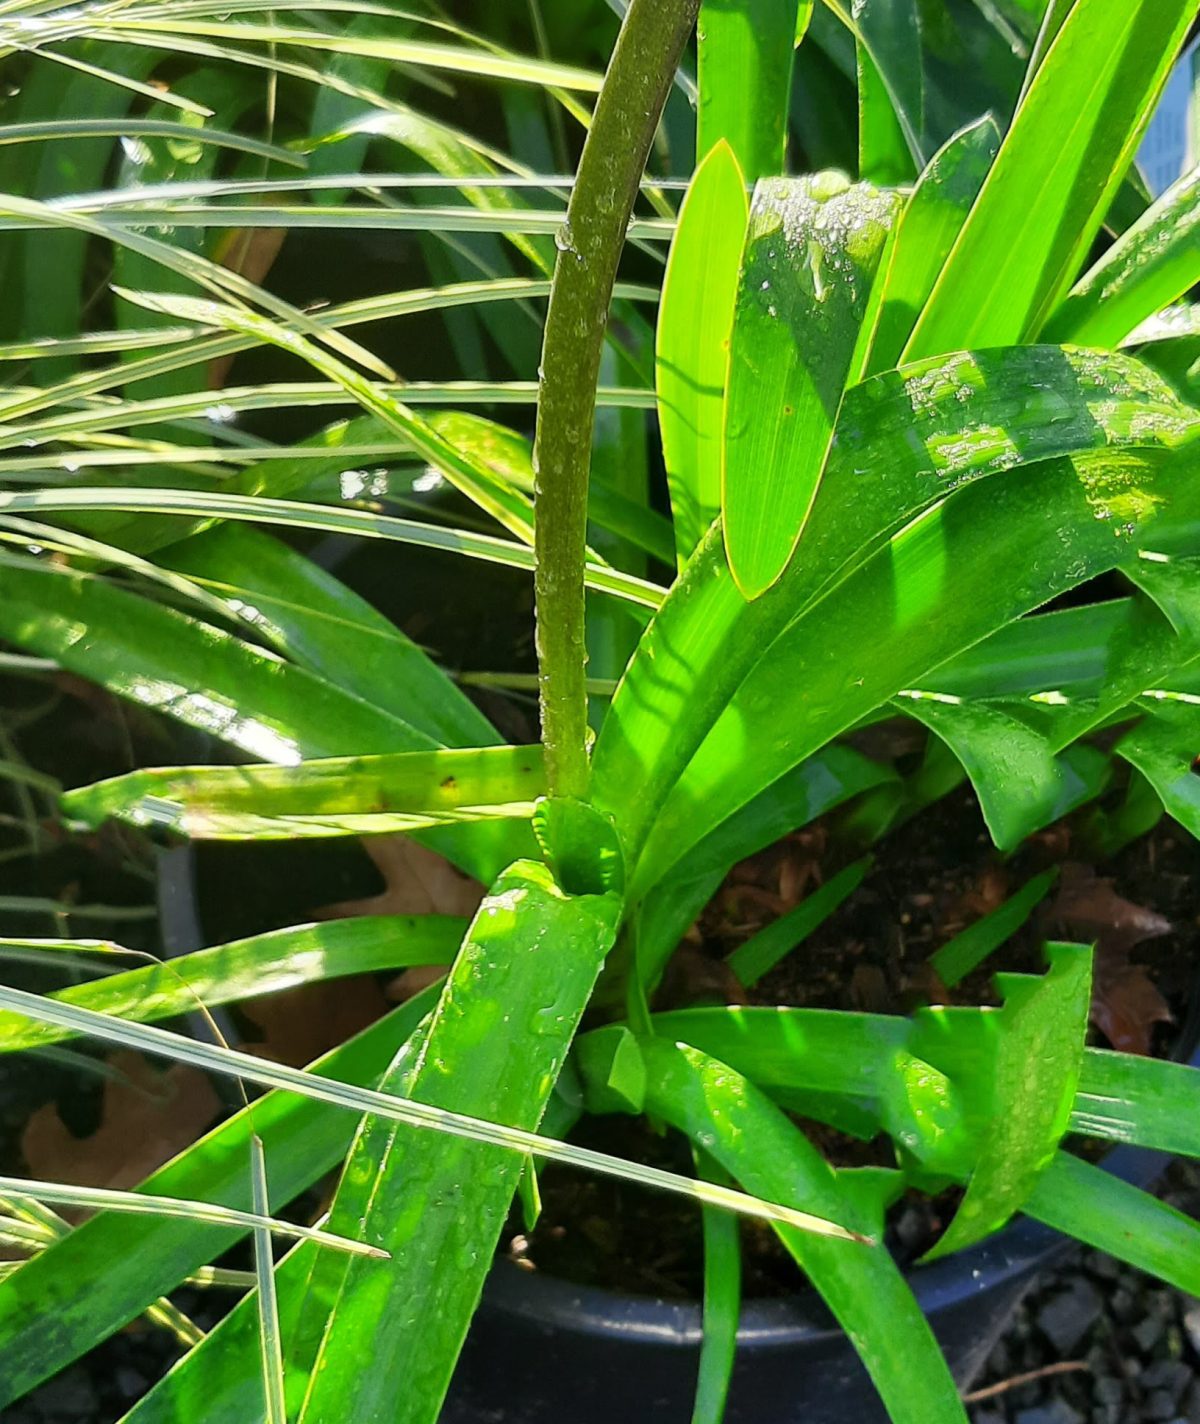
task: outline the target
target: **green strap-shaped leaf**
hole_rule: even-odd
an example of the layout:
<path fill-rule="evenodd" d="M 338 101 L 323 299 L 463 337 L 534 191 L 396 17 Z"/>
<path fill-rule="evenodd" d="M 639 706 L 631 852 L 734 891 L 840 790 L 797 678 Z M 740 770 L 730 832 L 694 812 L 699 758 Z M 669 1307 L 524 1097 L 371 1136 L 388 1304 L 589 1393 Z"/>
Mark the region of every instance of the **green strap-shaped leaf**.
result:
<path fill-rule="evenodd" d="M 93 577 L 48 566 L 0 560 L 0 632 L 7 640 L 54 659 L 62 666 L 120 695 L 206 732 L 256 758 L 287 763 L 303 758 L 355 753 L 381 753 L 429 747 L 431 739 L 399 719 L 332 684 L 224 632 Z M 525 826 L 498 820 L 438 829 L 428 843 L 478 879 L 487 880 L 533 843 Z"/>
<path fill-rule="evenodd" d="M 668 260 L 657 329 L 656 374 L 659 419 L 679 561 L 684 564 L 720 508 L 725 388 L 739 271 L 748 213 L 745 180 L 730 145 L 719 141 L 699 166 L 683 203 Z"/>
<path fill-rule="evenodd" d="M 848 866 L 786 913 L 764 927 L 730 954 L 726 962 L 739 981 L 746 986 L 753 985 L 822 924 L 862 882 L 872 864 L 871 857 L 866 857 Z"/>
<path fill-rule="evenodd" d="M 304 1398 L 299 1417 L 306 1424 L 383 1415 L 398 1421 L 435 1420 L 520 1172 L 522 1160 L 511 1152 L 428 1133 L 413 1134 L 382 1120 L 367 1119 L 360 1129 L 331 1212 L 331 1222 L 354 1221 L 358 1231 L 393 1254 L 384 1271 L 342 1272 L 318 1261 L 288 1356 L 289 1388 Z M 544 867 L 525 861 L 501 875 L 475 918 L 417 1053 L 398 1062 L 385 1080 L 388 1088 L 439 1106 L 528 1129 L 536 1129 L 604 957 L 615 936 L 621 905 L 615 896 L 566 897 Z M 362 1340 L 375 1340 L 371 1369 L 362 1369 Z"/>
<path fill-rule="evenodd" d="M 726 412 L 722 507 L 729 566 L 745 598 L 756 599 L 776 581 L 791 557 L 809 516 L 825 466 L 844 390 L 862 377 L 876 301 L 874 280 L 899 203 L 895 195 L 828 173 L 809 178 L 759 182 L 752 204 L 732 332 Z"/>
<path fill-rule="evenodd" d="M 859 178 L 880 185 L 897 185 L 911 182 L 915 175 L 914 159 L 921 158 L 925 125 L 924 58 L 916 0 L 853 0 L 852 15 L 855 26 L 859 101 Z"/>
<path fill-rule="evenodd" d="M 0 633 L 7 639 L 144 706 L 158 707 L 177 720 L 204 730 L 250 755 L 284 762 L 351 751 L 381 752 L 429 746 L 431 740 L 400 719 L 319 678 L 233 636 L 88 575 L 43 564 L 5 560 L 0 565 Z"/>
<path fill-rule="evenodd" d="M 1030 879 L 1023 887 L 994 910 L 978 919 L 936 951 L 930 958 L 930 963 L 946 988 L 954 987 L 1023 926 L 1057 880 L 1058 870 L 1054 868 Z"/>
<path fill-rule="evenodd" d="M 1006 1005 L 998 1026 L 989 1129 L 954 1218 L 926 1259 L 941 1257 L 989 1236 L 1023 1206 L 1053 1159 L 1067 1128 L 1080 1074 L 1091 996 L 1091 950 L 1083 946 L 1050 945 L 1051 968 L 1045 976 L 1031 980 L 1026 976 L 1000 976 L 997 982 L 1006 992 Z"/>
<path fill-rule="evenodd" d="M 1002 850 L 1011 850 L 1027 837 L 1101 793 L 1107 780 L 1107 761 L 1101 754 L 1089 757 L 1090 748 L 1074 748 L 1057 756 L 1049 737 L 1002 705 L 957 701 L 944 695 L 907 691 L 894 704 L 944 740 L 965 769 L 979 797 L 981 810 L 995 845 Z"/>
<path fill-rule="evenodd" d="M 647 1068 L 646 1110 L 687 1134 L 747 1189 L 829 1215 L 875 1237 L 881 1228 L 881 1192 L 871 1204 L 853 1188 L 854 1174 L 836 1173 L 786 1116 L 746 1080 L 724 1064 L 692 1049 L 657 1038 L 642 1041 Z M 856 1242 L 819 1243 L 786 1227 L 777 1234 L 848 1333 L 895 1424 L 960 1424 L 966 1417 L 955 1386 L 928 1325 L 899 1270 L 885 1249 Z M 881 1188 L 894 1194 L 900 1178 L 885 1179 Z"/>
<path fill-rule="evenodd" d="M 741 1245 L 738 1223 L 731 1214 L 707 1207 L 703 1211 L 704 1284 L 703 1289 L 703 1336 L 692 1420 L 692 1424 L 722 1424 L 729 1384 L 735 1359 L 741 1300 Z M 728 1182 L 727 1178 L 706 1154 L 696 1149 L 697 1173 L 709 1180 Z"/>
<path fill-rule="evenodd" d="M 195 1011 L 198 1003 L 211 1007 L 314 982 L 377 970 L 450 963 L 466 924 L 456 916 L 423 916 L 364 916 L 274 931 L 184 955 L 163 964 L 146 965 L 58 991 L 52 997 L 102 1013 L 142 1023 Z M 0 1013 L 0 1053 L 55 1043 L 71 1036 L 70 1031 L 7 1011 Z M 119 947 L 87 941 L 0 940 L 0 954 L 7 947 L 43 952 L 49 965 L 63 952 L 119 952 Z"/>
<path fill-rule="evenodd" d="M 84 1223 L 0 1283 L 0 1410 L 96 1345 L 235 1242 L 239 1233 L 198 1223 L 99 1215 Z M 145 1182 L 142 1189 L 245 1208 L 250 1206 L 249 1140 L 255 1132 L 263 1141 L 270 1161 L 272 1196 L 278 1205 L 301 1193 L 340 1163 L 353 1136 L 354 1119 L 339 1108 L 277 1091 L 259 1099 L 167 1164 Z M 433 1005 L 437 990 L 429 989 L 314 1065 L 325 1077 L 372 1086 L 398 1048 Z M 257 1407 L 262 1395 L 256 1372 L 252 1377 Z"/>
<path fill-rule="evenodd" d="M 1038 347 L 973 353 L 874 377 L 846 394 L 825 478 L 804 535 L 804 556 L 794 561 L 777 588 L 747 606 L 730 576 L 719 531 L 707 536 L 648 630 L 619 688 L 595 747 L 593 794 L 618 819 L 628 854 L 635 855 L 666 794 L 751 668 L 783 628 L 819 593 L 924 508 L 967 483 L 1034 461 L 1105 446 L 1173 445 L 1197 427 L 1196 417 L 1160 379 L 1129 358 Z"/>
<path fill-rule="evenodd" d="M 640 908 L 637 925 L 638 967 L 648 988 L 656 983 L 669 958 L 692 923 L 712 897 L 730 867 L 851 798 L 892 779 L 895 773 L 844 746 L 834 744 L 792 771 L 705 838 L 675 870 L 654 888 Z"/>
<path fill-rule="evenodd" d="M 1200 1092 L 1200 1069 L 1179 1063 L 1104 1050 L 1086 1050 L 1071 1119 L 1071 1131 L 1133 1143 L 1175 1154 L 1200 1157 L 1200 1113 L 1197 1109 Z"/>
<path fill-rule="evenodd" d="M 923 171 L 900 217 L 884 281 L 881 309 L 866 374 L 872 374 L 897 366 L 912 329 L 932 290 L 943 265 L 982 186 L 1001 141 L 995 120 L 986 115 L 947 141 Z"/>
<path fill-rule="evenodd" d="M 977 1105 L 990 1102 L 1000 1011 L 992 1008 L 930 1009 L 910 1019 L 845 1011 L 725 1006 L 680 1010 L 652 1015 L 653 1030 L 666 1041 L 687 1044 L 735 1069 L 785 1107 L 869 1140 L 884 1129 L 914 1154 L 952 1176 L 968 1176 L 978 1152 L 977 1137 L 989 1124 Z M 1070 1132 L 1200 1158 L 1200 1068 L 1091 1048 L 1085 1049 L 1069 1123 Z M 590 1101 L 598 1110 L 642 1111 L 646 1099 L 645 1060 L 630 1057 L 631 1034 L 621 1025 L 589 1031 L 577 1040 L 575 1057 Z M 934 1068 L 922 1054 L 937 1058 L 953 1076 Z"/>
<path fill-rule="evenodd" d="M 786 1108 L 868 1140 L 884 1130 L 918 1159 L 931 1161 L 944 1173 L 966 1175 L 977 1154 L 961 1093 L 948 1077 L 912 1051 L 913 1022 L 899 1017 L 834 1011 L 730 1007 L 683 1010 L 652 1015 L 653 1030 L 664 1040 L 686 1044 L 734 1069 Z M 609 1102 L 611 1067 L 625 1029 L 611 1027 L 592 1031 L 578 1040 L 577 1057 L 591 1102 Z M 646 1093 L 644 1075 L 633 1109 L 641 1111 Z"/>
<path fill-rule="evenodd" d="M 1024 1208 L 1030 1216 L 1126 1262 L 1189 1294 L 1200 1294 L 1200 1226 L 1182 1212 L 1093 1165 L 1060 1151 L 1037 1183 Z"/>
<path fill-rule="evenodd" d="M 1125 564 L 1139 540 L 1151 539 L 1156 521 L 1186 525 L 1200 516 L 1200 489 L 1196 484 L 1197 450 L 1194 445 L 1155 457 L 1117 452 L 1012 471 L 996 483 L 973 483 L 917 519 L 787 629 L 747 678 L 664 804 L 631 877 L 630 899 L 659 877 L 705 834 L 787 770 L 901 690 L 920 683 L 931 667 L 1092 575 Z"/>
<path fill-rule="evenodd" d="M 898 186 L 913 181 L 914 174 L 911 156 L 884 80 L 868 49 L 861 40 L 857 44 L 859 133 L 859 152 L 858 175 L 861 180 L 881 186 Z"/>
<path fill-rule="evenodd" d="M 232 611 L 289 658 L 348 691 L 402 719 L 426 735 L 446 745 L 480 745 L 500 740 L 495 730 L 452 680 L 414 643 L 366 601 L 318 565 L 278 539 L 245 525 L 227 522 L 161 552 L 157 561 L 202 583 L 230 604 Z"/>
<path fill-rule="evenodd" d="M 1131 159 L 1195 10 L 1192 0 L 1077 0 L 1061 27 L 1020 106 L 983 187 L 906 348 L 904 361 L 967 347 L 995 346 L 1036 336 L 1076 275 Z"/>
<path fill-rule="evenodd" d="M 748 181 L 783 172 L 794 51 L 799 31 L 799 0 L 704 0 L 697 22 L 699 99 L 697 121 L 697 157 L 702 160 L 722 139 L 730 145 Z"/>
<path fill-rule="evenodd" d="M 1153 788 L 1168 813 L 1194 836 L 1200 838 L 1200 776 L 1195 769 L 1200 755 L 1200 707 L 1193 693 L 1185 701 L 1179 694 L 1145 702 L 1152 712 L 1117 743 L 1116 752 L 1140 771 Z"/>
<path fill-rule="evenodd" d="M 1119 238 L 1077 284 L 1048 321 L 1044 334 L 1051 340 L 1104 347 L 1117 345 L 1143 321 L 1185 294 L 1200 278 L 1200 166 L 1179 179 Z"/>
<path fill-rule="evenodd" d="M 69 792 L 61 798 L 65 815 L 92 829 L 111 816 L 140 827 L 168 829 L 199 839 L 266 839 L 296 836 L 364 833 L 378 829 L 406 829 L 476 816 L 531 814 L 533 802 L 545 789 L 541 747 L 497 747 L 406 752 L 365 757 L 328 758 L 289 766 L 168 768 L 133 772 Z"/>

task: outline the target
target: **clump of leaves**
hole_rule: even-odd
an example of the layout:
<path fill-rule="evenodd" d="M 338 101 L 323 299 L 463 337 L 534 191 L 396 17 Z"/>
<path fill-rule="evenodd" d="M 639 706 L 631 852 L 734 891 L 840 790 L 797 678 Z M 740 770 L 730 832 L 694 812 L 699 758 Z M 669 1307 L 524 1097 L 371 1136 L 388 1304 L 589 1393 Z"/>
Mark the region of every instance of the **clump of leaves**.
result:
<path fill-rule="evenodd" d="M 257 1417 L 435 1419 L 508 1205 L 533 1154 L 621 1174 L 765 1218 L 847 1330 L 897 1424 L 964 1420 L 963 1405 L 903 1275 L 879 1244 L 884 1207 L 907 1187 L 965 1190 L 937 1253 L 972 1244 L 1024 1211 L 1197 1293 L 1195 1223 L 1061 1150 L 1068 1131 L 1200 1155 L 1191 1069 L 1085 1047 L 1094 962 L 1086 945 L 1051 944 L 1045 974 L 1001 976 L 999 1008 L 923 1008 L 909 1017 L 728 1006 L 651 1014 L 651 998 L 680 939 L 733 864 L 854 798 L 860 826 L 882 834 L 966 774 L 1002 850 L 1103 794 L 1117 761 L 1134 769 L 1129 802 L 1098 824 L 1111 843 L 1165 810 L 1193 831 L 1199 412 L 1172 337 L 1146 342 L 1138 328 L 1200 279 L 1191 178 L 1149 206 L 1130 161 L 1197 7 L 1182 0 L 1077 0 L 1016 21 L 1024 73 L 985 76 L 1009 100 L 981 115 L 923 47 L 916 10 L 781 3 L 702 7 L 697 165 L 678 216 L 660 186 L 639 184 L 697 7 L 674 0 L 632 0 L 604 82 L 565 213 L 484 180 L 517 165 L 400 107 L 360 71 L 351 88 L 372 116 L 327 141 L 400 133 L 468 203 L 434 212 L 390 203 L 378 174 L 368 211 L 326 183 L 326 206 L 261 205 L 261 180 L 177 187 L 64 202 L 5 199 L 10 227 L 111 244 L 135 265 L 113 291 L 142 322 L 137 357 L 10 393 L 0 440 L 54 446 L 0 465 L 16 487 L 1 495 L 0 633 L 26 650 L 222 738 L 258 764 L 149 770 L 66 793 L 63 814 L 85 828 L 113 815 L 150 832 L 236 840 L 406 833 L 490 888 L 469 925 L 381 916 L 305 927 L 187 956 L 169 984 L 151 968 L 42 999 L 3 989 L 6 1049 L 85 1031 L 243 1077 L 274 1090 L 149 1179 L 149 1191 L 219 1201 L 265 1200 L 246 1157 L 261 1141 L 279 1202 L 342 1162 L 330 1227 L 391 1253 L 387 1263 L 302 1242 L 247 1299 L 127 1416 L 134 1421 Z M 447 675 L 373 608 L 257 523 L 394 540 L 535 573 L 543 742 L 509 746 Z M 502 232 L 532 273 L 305 311 L 143 227 L 271 222 Z M 0 1282 L 0 1389 L 11 1399 L 159 1297 L 235 1237 L 232 1226 L 157 1221 L 134 1253 L 120 1219 L 99 1216 Z M 548 296 L 536 440 L 434 403 L 512 399 L 520 385 L 405 385 L 345 328 L 374 316 Z M 147 1027 L 195 992 L 211 1003 L 346 973 L 449 962 L 448 975 L 302 1074 Z M 239 39 L 288 77 L 314 76 L 273 46 L 535 83 L 573 121 L 597 74 L 513 56 L 417 17 L 411 42 L 203 17 L 187 11 L 168 28 L 231 59 Z M 283 449 L 193 424 L 214 402 L 208 389 L 141 396 L 133 385 L 261 345 L 307 361 L 313 379 L 225 390 L 218 414 L 286 404 L 354 404 L 353 420 Z M 781 177 L 795 41 L 811 23 L 811 74 L 853 54 L 858 171 Z M 444 479 L 479 510 L 483 531 L 319 499 L 318 477 L 379 454 Z M 580 1104 L 553 1090 L 570 1057 L 587 1111 L 643 1113 L 690 1139 L 702 1167 L 687 1183 L 562 1144 Z M 703 1417 L 720 1415 L 732 1353 L 737 1277 L 726 1231 L 709 1215 Z M 925 762 L 907 781 L 840 738 L 899 711 L 930 734 Z M 895 1168 L 864 1173 L 833 1169 L 788 1112 L 894 1145 Z M 615 282 L 625 237 L 669 254 L 654 333 L 638 307 L 658 293 Z M 670 524 L 647 498 L 644 432 L 630 412 L 657 405 L 672 507 Z M 128 334 L 51 342 L 54 356 L 124 351 Z M 166 21 L 127 9 L 106 25 L 152 45 Z M 1119 597 L 1039 611 L 1105 576 Z M 747 983 L 787 938 L 729 966 Z M 147 475 L 102 486 L 91 472 L 129 462 Z M 838 146 L 802 124 L 805 153 Z M 93 1287 L 76 1302 L 54 1287 L 68 1277 Z M 610 1021 L 576 1034 L 589 1003 Z"/>

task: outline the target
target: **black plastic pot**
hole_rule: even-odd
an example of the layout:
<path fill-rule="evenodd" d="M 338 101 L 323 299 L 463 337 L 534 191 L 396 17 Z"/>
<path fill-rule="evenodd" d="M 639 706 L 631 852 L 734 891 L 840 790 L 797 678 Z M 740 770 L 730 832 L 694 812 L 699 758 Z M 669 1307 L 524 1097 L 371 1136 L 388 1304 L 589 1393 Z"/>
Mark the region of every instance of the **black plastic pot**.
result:
<path fill-rule="evenodd" d="M 498 1262 L 490 1277 L 462 1355 L 440 1424 L 611 1424 L 611 1420 L 689 1424 L 699 1356 L 702 1321 L 698 1305 L 633 1297 L 574 1285 Z M 789 1299 L 745 1301 L 725 1424 L 887 1424 L 887 1416 L 854 1350 L 814 1293 Z M 911 1283 L 960 1384 L 966 1388 L 981 1369 L 1023 1294 L 1071 1243 L 1050 1229 L 1022 1220 L 976 1248 L 912 1273 Z M 1169 1161 L 1162 1155 L 1119 1148 L 1105 1164 L 1129 1180 L 1148 1185 Z"/>
<path fill-rule="evenodd" d="M 498 1261 L 488 1279 L 439 1424 L 644 1424 L 689 1424 L 700 1349 L 702 1316 L 696 1304 L 632 1296 L 570 1283 Z M 787 1299 L 744 1302 L 736 1364 L 726 1414 L 726 1424 L 887 1424 L 887 1416 L 855 1351 L 814 1292 Z M 911 1284 L 960 1385 L 967 1388 L 981 1369 L 1023 1295 L 1072 1243 L 1058 1233 L 1022 1218 L 978 1247 L 911 1272 Z M 196 898 L 193 851 L 184 847 L 160 855 L 160 902 L 165 938 L 173 954 L 195 949 L 206 941 Z M 1107 1156 L 1104 1167 L 1135 1185 L 1150 1186 L 1171 1160 L 1164 1154 L 1121 1146 Z M 1191 1058 L 1200 1067 L 1200 1049 Z"/>

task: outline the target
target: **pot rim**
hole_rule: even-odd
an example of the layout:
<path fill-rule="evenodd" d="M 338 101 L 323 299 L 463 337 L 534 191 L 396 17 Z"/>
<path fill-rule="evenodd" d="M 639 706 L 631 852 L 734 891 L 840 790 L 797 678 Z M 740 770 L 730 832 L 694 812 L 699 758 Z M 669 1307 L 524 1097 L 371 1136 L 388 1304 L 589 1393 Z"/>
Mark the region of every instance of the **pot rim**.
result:
<path fill-rule="evenodd" d="M 519 1316 L 563 1331 L 586 1335 L 619 1337 L 627 1342 L 696 1348 L 702 1339 L 702 1310 L 699 1302 L 633 1295 L 524 1269 L 502 1258 L 496 1262 L 485 1285 L 480 1307 L 490 1314 Z M 976 1296 L 1041 1271 L 1079 1242 L 1033 1220 L 1021 1218 L 979 1244 L 928 1265 L 904 1270 L 922 1312 L 929 1318 L 967 1306 Z M 814 1289 L 793 1296 L 742 1300 L 738 1336 L 739 1344 L 783 1348 L 832 1342 L 844 1334 Z M 1118 1147 L 1104 1157 L 1104 1169 L 1135 1186 L 1149 1186 L 1159 1178 L 1173 1159 L 1170 1154 L 1132 1147 Z M 1200 1067 L 1200 1052 L 1190 1061 Z"/>

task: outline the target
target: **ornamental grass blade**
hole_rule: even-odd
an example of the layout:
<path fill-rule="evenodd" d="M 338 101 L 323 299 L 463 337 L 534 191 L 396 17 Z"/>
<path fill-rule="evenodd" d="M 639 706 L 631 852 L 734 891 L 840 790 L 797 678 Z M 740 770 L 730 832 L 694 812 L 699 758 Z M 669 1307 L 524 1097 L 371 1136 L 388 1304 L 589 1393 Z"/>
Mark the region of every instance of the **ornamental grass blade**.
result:
<path fill-rule="evenodd" d="M 695 1050 L 656 1037 L 641 1042 L 647 1069 L 646 1111 L 684 1132 L 747 1189 L 812 1205 L 847 1221 L 864 1235 L 877 1238 L 881 1231 L 883 1198 L 900 1190 L 902 1178 L 889 1173 L 856 1191 L 854 1173 L 835 1172 L 793 1124 L 755 1086 L 722 1063 Z M 777 1234 L 850 1336 L 895 1424 L 964 1424 L 966 1416 L 955 1385 L 927 1322 L 888 1251 L 859 1242 L 821 1241 L 781 1227 Z"/>
<path fill-rule="evenodd" d="M 259 1312 L 259 1334 L 266 1424 L 287 1424 L 284 1367 L 272 1244 L 269 1232 L 257 1227 L 253 1234 L 256 1293 Z M 269 1211 L 269 1200 L 265 1156 L 262 1140 L 256 1135 L 251 1138 L 251 1170 L 253 1197 L 256 1211 L 264 1215 Z"/>
<path fill-rule="evenodd" d="M 282 1088 L 301 1096 L 452 1137 L 496 1147 L 524 1157 L 535 1155 L 686 1197 L 691 1201 L 720 1207 L 765 1221 L 780 1222 L 837 1239 L 856 1239 L 854 1232 L 838 1224 L 782 1204 L 766 1201 L 682 1175 L 554 1139 L 390 1093 L 348 1085 L 243 1052 L 192 1040 L 153 1026 L 117 1020 L 49 997 L 0 986 L 0 1006 L 75 1032 L 141 1050 L 269 1088 Z"/>
<path fill-rule="evenodd" d="M 384 60 L 394 65 L 407 65 L 585 93 L 599 92 L 601 75 L 579 68 L 474 45 L 455 45 L 348 33 L 334 34 L 315 28 L 203 18 L 138 17 L 132 10 L 104 20 L 103 33 L 126 43 L 158 44 L 176 51 L 192 37 L 216 39 L 232 43 L 292 46 L 329 53 Z"/>
<path fill-rule="evenodd" d="M 957 349 L 996 346 L 1037 336 L 1075 277 L 1129 166 L 1195 10 L 1193 0 L 1076 0 L 1021 103 L 988 176 L 904 351 L 905 362 Z"/>
<path fill-rule="evenodd" d="M 236 520 L 352 534 L 443 550 L 531 572 L 534 553 L 526 545 L 488 535 L 369 512 L 253 495 L 226 494 L 197 489 L 101 487 L 0 492 L 0 515 L 30 510 L 51 511 L 111 510 L 144 511 Z M 589 561 L 585 569 L 585 586 L 646 608 L 657 608 L 665 595 L 660 585 Z"/>
<path fill-rule="evenodd" d="M 743 596 L 753 600 L 770 588 L 786 566 L 803 532 L 827 459 L 844 390 L 862 377 L 878 295 L 873 282 L 899 205 L 896 195 L 828 173 L 795 180 L 765 180 L 758 185 L 752 204 L 732 332 L 726 408 L 722 508 L 730 569 Z"/>
<path fill-rule="evenodd" d="M 213 528 L 162 551 L 156 561 L 200 584 L 225 601 L 232 612 L 292 661 L 406 722 L 424 734 L 446 745 L 478 745 L 500 741 L 497 732 L 452 680 L 410 638 L 349 587 L 292 547 L 260 530 L 232 522 Z"/>
<path fill-rule="evenodd" d="M 533 802 L 546 790 L 541 746 L 503 746 L 406 752 L 391 755 L 319 759 L 288 766 L 167 768 L 134 772 L 65 793 L 60 802 L 65 816 L 92 830 L 112 816 L 141 828 L 171 830 L 194 838 L 251 839 L 290 834 L 335 834 L 386 824 L 392 817 L 432 825 L 448 819 L 488 814 L 532 814 Z"/>
<path fill-rule="evenodd" d="M 396 398 L 386 395 L 373 383 L 294 328 L 223 303 L 156 293 L 122 291 L 114 287 L 114 292 L 152 311 L 187 321 L 235 331 L 280 348 L 302 358 L 400 437 L 421 457 L 429 461 L 476 504 L 524 542 L 533 542 L 533 513 L 530 501 L 500 478 L 472 453 L 455 447 Z"/>
<path fill-rule="evenodd" d="M 180 1219 L 107 1215 L 92 1217 L 0 1284 L 0 1410 L 92 1348 L 238 1241 L 244 1230 Z M 339 1164 L 355 1132 L 352 1117 L 334 1106 L 284 1092 L 266 1095 L 222 1124 L 146 1180 L 142 1189 L 156 1194 L 196 1198 L 245 1211 L 252 1201 L 246 1164 L 251 1135 L 260 1135 L 271 1158 L 271 1186 L 277 1202 L 291 1201 Z M 313 1065 L 327 1079 L 371 1085 L 436 1000 L 436 989 L 428 989 Z M 252 1408 L 262 1407 L 257 1366 L 257 1326 L 252 1309 L 250 1386 L 256 1391 Z M 72 1283 L 64 1296 L 63 1281 Z"/>
<path fill-rule="evenodd" d="M 799 0 L 704 0 L 697 24 L 698 81 L 697 158 L 703 160 L 720 141 L 729 143 L 740 169 L 750 183 L 783 172 L 794 52 L 801 23 Z"/>
<path fill-rule="evenodd" d="M 67 1003 L 135 1022 L 149 1022 L 191 1012 L 199 1001 L 209 1008 L 310 983 L 363 973 L 451 963 L 467 923 L 456 916 L 421 916 L 362 916 L 273 931 L 68 987 L 51 995 Z M 0 1054 L 48 1045 L 72 1036 L 69 1031 L 6 1012 L 0 1014 Z M 63 955 L 133 955 L 117 945 L 89 940 L 67 941 L 12 940 L 0 938 L 0 957 L 13 948 L 35 954 L 40 962 Z"/>
<path fill-rule="evenodd" d="M 1118 239 L 1076 285 L 1047 322 L 1044 335 L 1051 340 L 1098 347 L 1116 346 L 1142 322 L 1184 295 L 1200 280 L 1200 166 L 1181 177 Z"/>
<path fill-rule="evenodd" d="M 387 1258 L 381 1248 L 333 1233 L 271 1218 L 258 1210 L 246 1211 L 208 1202 L 112 1189 L 0 1176 L 0 1193 L 42 1202 L 143 1217 L 162 1217 L 234 1229 L 242 1233 L 262 1231 L 300 1240 L 309 1240 L 351 1256 L 378 1259 Z"/>
<path fill-rule="evenodd" d="M 723 419 L 730 338 L 748 210 L 745 182 L 732 149 L 723 141 L 715 145 L 694 174 L 682 207 L 665 274 L 657 329 L 656 370 L 659 421 L 679 560 L 683 565 L 720 509 Z"/>
<path fill-rule="evenodd" d="M 1091 998 L 1092 952 L 1087 946 L 1056 944 L 1047 947 L 1051 967 L 1045 976 L 997 976 L 1006 1001 L 1003 1011 L 992 1020 L 997 1036 L 991 1087 L 990 1127 L 953 1220 L 925 1260 L 938 1259 L 992 1234 L 1026 1203 L 1054 1159 L 1068 1125 L 1080 1075 Z"/>

